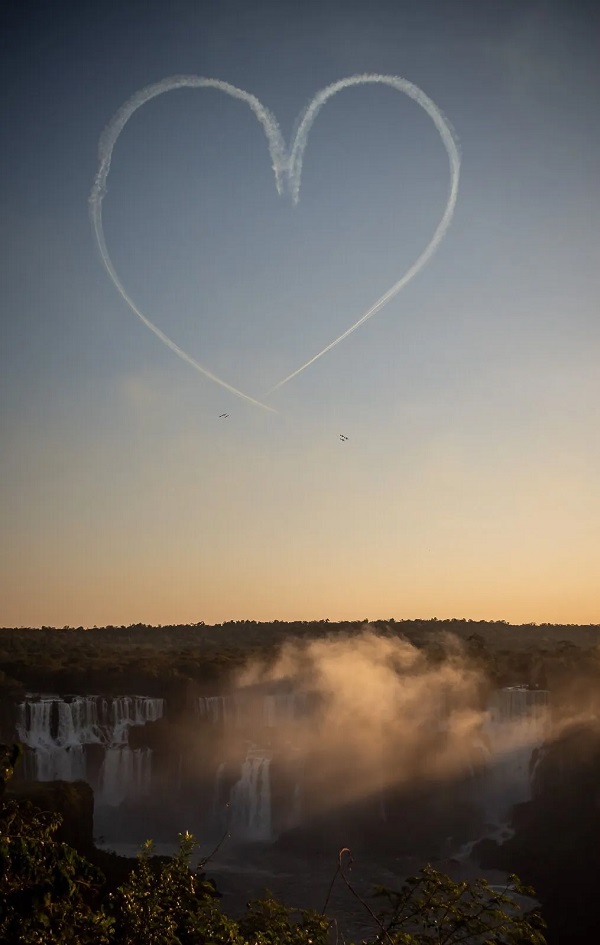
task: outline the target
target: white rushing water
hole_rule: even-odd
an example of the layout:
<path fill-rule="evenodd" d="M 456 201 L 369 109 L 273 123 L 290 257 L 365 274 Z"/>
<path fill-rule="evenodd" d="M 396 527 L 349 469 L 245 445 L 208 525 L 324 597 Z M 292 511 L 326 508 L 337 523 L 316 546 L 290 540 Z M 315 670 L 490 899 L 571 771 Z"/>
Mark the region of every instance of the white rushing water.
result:
<path fill-rule="evenodd" d="M 531 799 L 531 768 L 533 752 L 543 743 L 547 731 L 549 706 L 549 693 L 544 690 L 532 690 L 522 687 L 508 687 L 495 692 L 490 703 L 487 720 L 483 729 L 485 744 L 489 753 L 483 780 L 483 799 L 486 818 L 491 824 L 502 825 L 508 821 L 514 805 Z"/>
<path fill-rule="evenodd" d="M 251 725 L 258 727 L 275 728 L 292 723 L 302 718 L 308 710 L 308 694 L 297 691 L 265 692 L 243 691 L 222 695 L 199 697 L 195 706 L 200 717 L 214 724 L 219 724 L 226 728 L 241 728 Z"/>
<path fill-rule="evenodd" d="M 116 807 L 129 797 L 141 798 L 149 795 L 151 790 L 152 758 L 152 750 L 148 748 L 131 750 L 127 745 L 107 748 L 101 772 L 98 794 L 101 802 L 108 806 Z"/>
<path fill-rule="evenodd" d="M 55 696 L 31 696 L 17 707 L 17 736 L 28 749 L 24 761 L 25 778 L 38 781 L 59 780 L 71 781 L 81 779 L 89 781 L 96 792 L 98 803 L 115 807 L 128 797 L 145 796 L 150 790 L 152 753 L 150 749 L 130 749 L 128 743 L 129 728 L 162 718 L 165 700 L 142 696 L 124 696 L 109 698 L 97 696 L 77 696 L 70 698 Z M 86 748 L 97 745 L 104 754 L 97 777 L 90 775 Z"/>
<path fill-rule="evenodd" d="M 248 752 L 242 766 L 241 778 L 232 788 L 230 798 L 231 819 L 229 827 L 232 837 L 239 840 L 263 842 L 269 842 L 272 838 L 271 795 L 270 773 L 271 753 L 252 748 Z"/>
<path fill-rule="evenodd" d="M 311 805 L 311 775 L 301 738 L 296 746 L 296 723 L 314 722 L 311 697 L 305 693 L 282 688 L 271 692 L 254 687 L 231 694 L 197 698 L 194 711 L 213 729 L 210 739 L 214 752 L 208 790 L 197 803 L 207 809 L 205 827 L 217 831 L 228 829 L 235 840 L 270 842 L 282 831 L 301 825 Z M 161 791 L 150 748 L 132 748 L 129 744 L 130 729 L 164 717 L 165 700 L 141 696 L 101 697 L 28 696 L 18 707 L 17 736 L 29 749 L 22 765 L 25 777 L 32 780 L 85 780 L 93 786 L 97 807 L 115 808 L 128 800 L 132 805 Z M 484 835 L 506 834 L 513 806 L 530 798 L 532 754 L 544 741 L 549 709 L 549 692 L 513 686 L 493 693 L 478 738 L 465 741 L 464 768 L 470 794 L 480 810 Z M 183 751 L 178 764 L 169 775 L 171 788 L 178 782 L 180 792 L 196 790 L 192 770 L 183 763 L 189 758 Z M 389 759 L 383 754 L 381 760 L 381 784 L 372 797 L 379 821 L 388 821 L 386 774 Z M 449 709 L 445 693 L 431 693 L 437 709 L 432 723 L 443 730 Z M 272 760 L 277 759 L 276 801 L 273 807 Z"/>

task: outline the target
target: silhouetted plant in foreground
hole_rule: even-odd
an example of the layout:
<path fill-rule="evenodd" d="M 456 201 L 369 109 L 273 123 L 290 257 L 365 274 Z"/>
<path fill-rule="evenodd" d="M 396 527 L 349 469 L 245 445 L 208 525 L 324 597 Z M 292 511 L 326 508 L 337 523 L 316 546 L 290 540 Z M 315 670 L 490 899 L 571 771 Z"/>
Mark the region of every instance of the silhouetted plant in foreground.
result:
<path fill-rule="evenodd" d="M 458 883 L 427 865 L 415 876 L 409 877 L 398 892 L 382 888 L 377 888 L 376 895 L 387 900 L 388 908 L 377 916 L 384 924 L 386 940 L 396 943 L 436 943 L 440 945 L 456 945 L 463 942 L 508 943 L 535 943 L 541 945 L 546 941 L 542 931 L 545 925 L 538 912 L 522 913 L 512 894 L 533 897 L 535 891 L 522 885 L 516 876 L 511 876 L 504 890 L 499 892 L 491 888 L 486 880 L 479 878 L 470 884 L 464 881 Z"/>
<path fill-rule="evenodd" d="M 97 907 L 97 900 L 103 881 L 103 875 L 68 845 L 55 840 L 54 835 L 62 820 L 58 815 L 37 811 L 27 802 L 7 799 L 5 794 L 0 800 L 0 942 L 4 945 L 90 945 L 106 945 L 113 940 L 110 935 L 112 922 L 102 909 Z"/>
<path fill-rule="evenodd" d="M 492 888 L 486 880 L 480 878 L 471 883 L 464 881 L 456 883 L 446 875 L 429 866 L 423 867 L 418 874 L 405 880 L 398 891 L 375 885 L 373 897 L 387 901 L 385 908 L 377 912 L 359 895 L 350 880 L 344 867 L 344 856 L 348 865 L 352 866 L 352 856 L 349 848 L 342 848 L 338 855 L 338 867 L 328 891 L 325 911 L 336 879 L 339 875 L 352 894 L 360 901 L 378 929 L 374 942 L 383 945 L 456 945 L 460 943 L 495 943 L 544 945 L 544 922 L 537 910 L 523 912 L 514 895 L 534 898 L 534 890 L 523 885 L 515 875 L 510 876 L 504 889 L 500 892 Z"/>
<path fill-rule="evenodd" d="M 191 858 L 196 846 L 195 838 L 187 832 L 179 836 L 179 848 L 176 855 L 155 865 L 152 841 L 147 841 L 138 856 L 138 861 L 126 882 L 113 894 L 108 897 L 107 908 L 114 920 L 112 941 L 125 945 L 194 945 L 206 942 L 237 942 L 235 923 L 230 921 L 220 910 L 214 884 L 206 878 L 203 870 L 204 860 L 195 870 L 191 866 Z"/>
<path fill-rule="evenodd" d="M 13 778 L 14 769 L 22 754 L 22 747 L 18 744 L 8 745 L 0 744 L 0 795 L 3 794 L 9 781 Z"/>

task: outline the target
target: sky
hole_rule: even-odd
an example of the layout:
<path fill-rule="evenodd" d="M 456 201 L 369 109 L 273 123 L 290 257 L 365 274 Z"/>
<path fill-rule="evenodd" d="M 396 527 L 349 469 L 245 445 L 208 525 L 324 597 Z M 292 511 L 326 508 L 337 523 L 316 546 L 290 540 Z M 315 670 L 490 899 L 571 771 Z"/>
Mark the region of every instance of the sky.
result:
<path fill-rule="evenodd" d="M 515 622 L 598 623 L 600 554 L 600 268 L 598 158 L 600 151 L 600 17 L 593 3 L 534 0 L 191 0 L 5 1 L 0 14 L 3 149 L 0 153 L 0 319 L 0 626 L 160 624 L 233 620 L 465 618 Z M 102 209 L 105 240 L 118 278 L 142 314 L 205 369 L 273 410 L 267 411 L 210 380 L 162 343 L 122 299 L 103 265 L 91 223 L 89 198 L 99 167 L 99 135 L 135 91 L 175 74 L 221 79 L 255 96 L 274 114 L 288 147 L 303 109 L 320 89 L 344 77 L 365 73 L 401 76 L 417 86 L 441 109 L 459 145 L 462 159 L 456 208 L 447 233 L 429 263 L 374 317 L 278 390 L 266 393 L 355 323 L 420 258 L 444 213 L 451 183 L 448 156 L 432 119 L 410 96 L 379 84 L 342 90 L 324 105 L 309 133 L 297 206 L 286 189 L 278 196 L 265 135 L 250 107 L 213 88 L 171 90 L 141 106 L 129 120 L 114 147 Z"/>

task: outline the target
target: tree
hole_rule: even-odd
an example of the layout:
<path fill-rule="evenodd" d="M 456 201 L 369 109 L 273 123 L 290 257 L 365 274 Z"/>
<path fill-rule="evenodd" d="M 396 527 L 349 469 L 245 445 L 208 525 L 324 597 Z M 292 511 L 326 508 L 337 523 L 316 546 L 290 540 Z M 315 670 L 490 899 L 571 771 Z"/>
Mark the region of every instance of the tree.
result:
<path fill-rule="evenodd" d="M 215 945 L 241 945 L 236 925 L 221 913 L 217 903 L 214 885 L 205 878 L 202 868 L 192 869 L 190 863 L 196 842 L 191 833 L 180 834 L 178 854 L 166 861 L 153 859 L 153 842 L 147 841 L 138 856 L 138 861 L 126 882 L 108 899 L 107 908 L 114 920 L 113 937 L 110 942 L 120 945 L 202 945 L 205 941 Z"/>
<path fill-rule="evenodd" d="M 501 892 L 496 891 L 483 879 L 476 879 L 473 883 L 455 882 L 430 866 L 423 867 L 417 875 L 408 878 L 397 891 L 381 886 L 374 887 L 374 898 L 385 899 L 386 906 L 376 913 L 356 891 L 349 880 L 344 868 L 344 856 L 351 866 L 352 858 L 349 848 L 343 848 L 338 855 L 338 867 L 328 893 L 327 902 L 338 874 L 352 893 L 362 904 L 373 920 L 375 938 L 361 945 L 494 945 L 545 945 L 544 931 L 545 923 L 537 910 L 524 912 L 513 895 L 535 897 L 534 890 L 523 885 L 516 876 L 510 876 L 506 888 Z"/>
<path fill-rule="evenodd" d="M 8 799 L 4 796 L 0 801 L 0 944 L 5 945 L 109 945 L 112 921 L 94 904 L 103 879 L 99 871 L 67 845 L 56 841 L 54 835 L 61 822 L 60 816 L 37 811 L 27 802 Z"/>
<path fill-rule="evenodd" d="M 387 900 L 387 908 L 377 916 L 380 929 L 378 941 L 394 945 L 456 945 L 460 943 L 496 943 L 506 945 L 545 945 L 543 930 L 545 924 L 537 911 L 524 913 L 512 894 L 534 897 L 534 890 L 522 885 L 517 876 L 511 876 L 503 892 L 492 889 L 485 879 L 476 879 L 473 883 L 462 882 L 456 883 L 430 866 L 426 866 L 415 876 L 408 878 L 398 893 L 381 887 L 376 890 L 376 896 Z"/>

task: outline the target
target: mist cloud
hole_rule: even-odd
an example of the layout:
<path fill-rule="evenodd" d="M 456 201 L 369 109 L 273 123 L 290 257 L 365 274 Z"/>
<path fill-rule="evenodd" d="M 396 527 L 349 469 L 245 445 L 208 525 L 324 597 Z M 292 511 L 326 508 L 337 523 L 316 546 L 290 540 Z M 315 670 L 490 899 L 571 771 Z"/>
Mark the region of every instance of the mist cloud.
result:
<path fill-rule="evenodd" d="M 273 663 L 254 662 L 243 669 L 236 682 L 239 691 L 250 691 L 257 687 L 275 691 L 278 687 L 306 695 L 310 707 L 277 727 L 270 736 L 275 758 L 303 758 L 311 784 L 312 812 L 342 806 L 391 788 L 446 780 L 468 775 L 513 753 L 533 750 L 547 719 L 544 709 L 529 717 L 500 720 L 488 703 L 489 683 L 481 669 L 472 664 L 455 637 L 443 638 L 443 656 L 433 656 L 400 638 L 365 627 L 358 635 L 338 635 L 306 642 L 287 641 Z"/>

